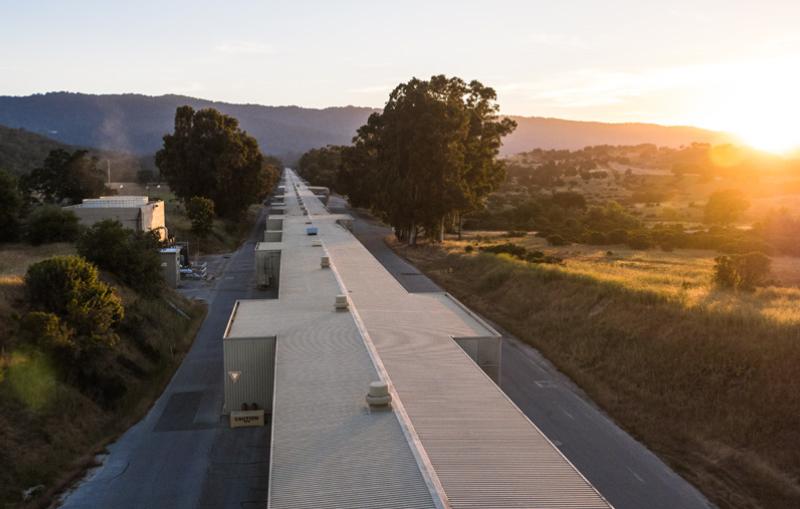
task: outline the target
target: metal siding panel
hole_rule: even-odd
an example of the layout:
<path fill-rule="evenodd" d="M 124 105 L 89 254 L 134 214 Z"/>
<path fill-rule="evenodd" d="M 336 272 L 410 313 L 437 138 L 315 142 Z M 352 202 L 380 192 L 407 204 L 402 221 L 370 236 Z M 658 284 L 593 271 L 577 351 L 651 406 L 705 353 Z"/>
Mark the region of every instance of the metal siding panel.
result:
<path fill-rule="evenodd" d="M 258 403 L 260 407 L 269 412 L 272 410 L 272 402 L 274 371 L 274 338 L 266 338 L 240 339 L 224 339 L 225 413 L 240 409 L 243 403 Z M 235 384 L 228 375 L 229 371 L 240 371 L 241 375 Z"/>

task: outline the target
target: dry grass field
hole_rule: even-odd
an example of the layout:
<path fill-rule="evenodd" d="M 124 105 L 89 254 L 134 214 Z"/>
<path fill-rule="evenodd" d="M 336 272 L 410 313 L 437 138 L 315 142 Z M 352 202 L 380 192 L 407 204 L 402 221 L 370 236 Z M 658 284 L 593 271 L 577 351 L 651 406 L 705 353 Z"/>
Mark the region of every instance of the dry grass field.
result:
<path fill-rule="evenodd" d="M 721 508 L 800 508 L 800 389 L 800 259 L 783 258 L 774 260 L 773 284 L 750 293 L 733 293 L 716 289 L 711 283 L 714 253 L 709 251 L 637 251 L 615 246 L 602 249 L 579 245 L 552 248 L 533 236 L 511 239 L 484 234 L 458 241 L 447 241 L 443 246 L 395 247 L 448 291 L 539 350 L 570 377 L 616 420 L 699 488 Z M 565 259 L 564 264 L 532 264 L 502 255 L 479 253 L 479 246 L 510 241 Z"/>

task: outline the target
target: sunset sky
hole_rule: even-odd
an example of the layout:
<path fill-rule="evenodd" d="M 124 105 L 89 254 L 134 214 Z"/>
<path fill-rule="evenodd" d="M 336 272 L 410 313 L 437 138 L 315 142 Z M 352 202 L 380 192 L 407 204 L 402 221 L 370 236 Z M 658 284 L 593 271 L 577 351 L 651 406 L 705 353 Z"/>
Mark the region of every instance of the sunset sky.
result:
<path fill-rule="evenodd" d="M 705 0 L 660 2 L 587 0 L 495 2 L 368 1 L 314 2 L 235 1 L 219 2 L 0 1 L 0 95 L 20 95 L 57 90 L 97 93 L 139 92 L 149 94 L 177 93 L 224 101 L 319 107 L 345 105 L 382 106 L 392 86 L 413 76 L 428 77 L 436 72 L 479 80 L 496 88 L 504 113 L 617 122 L 640 121 L 670 124 L 688 124 L 730 131 L 758 147 L 780 152 L 800 146 L 800 99 L 800 1 Z"/>

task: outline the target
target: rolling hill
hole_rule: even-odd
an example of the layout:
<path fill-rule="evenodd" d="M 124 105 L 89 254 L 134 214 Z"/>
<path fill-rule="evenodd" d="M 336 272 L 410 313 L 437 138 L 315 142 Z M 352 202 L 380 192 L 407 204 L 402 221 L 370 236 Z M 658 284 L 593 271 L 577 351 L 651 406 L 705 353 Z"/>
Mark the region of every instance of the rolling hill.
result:
<path fill-rule="evenodd" d="M 197 108 L 212 107 L 239 119 L 241 126 L 256 138 L 264 151 L 291 161 L 308 149 L 329 144 L 346 144 L 375 108 L 349 106 L 315 109 L 292 106 L 267 106 L 252 104 L 233 104 L 175 95 L 149 96 L 137 94 L 102 95 L 57 92 L 20 97 L 0 95 L 0 124 L 29 130 L 68 144 L 131 152 L 142 155 L 154 153 L 161 145 L 162 136 L 172 130 L 175 108 L 187 104 Z M 614 124 L 513 116 L 520 126 L 505 141 L 502 154 L 511 154 L 536 148 L 581 148 L 587 145 L 654 143 L 660 145 L 677 146 L 694 142 L 711 142 L 723 139 L 720 133 L 689 127 L 669 127 L 651 124 Z"/>
<path fill-rule="evenodd" d="M 17 175 L 26 174 L 41 164 L 50 151 L 58 148 L 67 149 L 72 148 L 67 145 L 54 140 L 20 128 L 11 128 L 0 125 L 0 168 Z"/>
<path fill-rule="evenodd" d="M 110 169 L 112 181 L 135 181 L 138 170 L 156 170 L 152 156 L 139 156 L 117 150 L 100 150 L 92 147 L 80 145 L 69 145 L 42 135 L 20 128 L 12 128 L 0 125 L 0 170 L 5 170 L 19 176 L 26 174 L 41 165 L 51 150 L 62 149 L 69 151 L 84 149 L 88 150 L 90 154 L 98 159 L 100 166 L 104 168 L 107 160 L 110 164 Z"/>

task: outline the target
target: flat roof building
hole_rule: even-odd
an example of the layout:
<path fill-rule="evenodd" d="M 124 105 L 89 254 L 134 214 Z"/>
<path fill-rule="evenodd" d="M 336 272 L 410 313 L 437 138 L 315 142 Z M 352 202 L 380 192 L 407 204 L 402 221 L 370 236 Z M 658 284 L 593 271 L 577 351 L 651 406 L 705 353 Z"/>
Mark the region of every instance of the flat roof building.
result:
<path fill-rule="evenodd" d="M 349 231 L 348 217 L 330 213 L 290 169 L 285 171 L 285 209 L 280 221 L 281 242 L 260 248 L 279 248 L 278 299 L 238 301 L 223 338 L 226 362 L 226 411 L 235 410 L 239 402 L 259 397 L 273 414 L 268 506 L 272 508 L 322 507 L 585 508 L 610 508 L 595 489 L 496 385 L 501 367 L 499 333 L 447 293 L 409 294 Z M 365 397 L 373 380 L 387 384 L 392 404 L 385 408 L 370 406 Z M 239 342 L 255 338 L 270 345 L 257 354 L 241 355 L 249 346 Z M 260 363 L 233 360 L 244 357 L 251 360 L 258 355 Z M 309 226 L 316 227 L 316 235 L 308 235 Z"/>
<path fill-rule="evenodd" d="M 127 228 L 144 232 L 153 230 L 157 232 L 161 240 L 167 240 L 168 234 L 165 223 L 165 206 L 163 201 L 159 200 L 150 201 L 147 196 L 106 196 L 94 199 L 84 199 L 81 204 L 64 207 L 76 214 L 81 224 L 91 226 L 97 222 L 107 219 L 113 219 L 118 221 Z"/>

